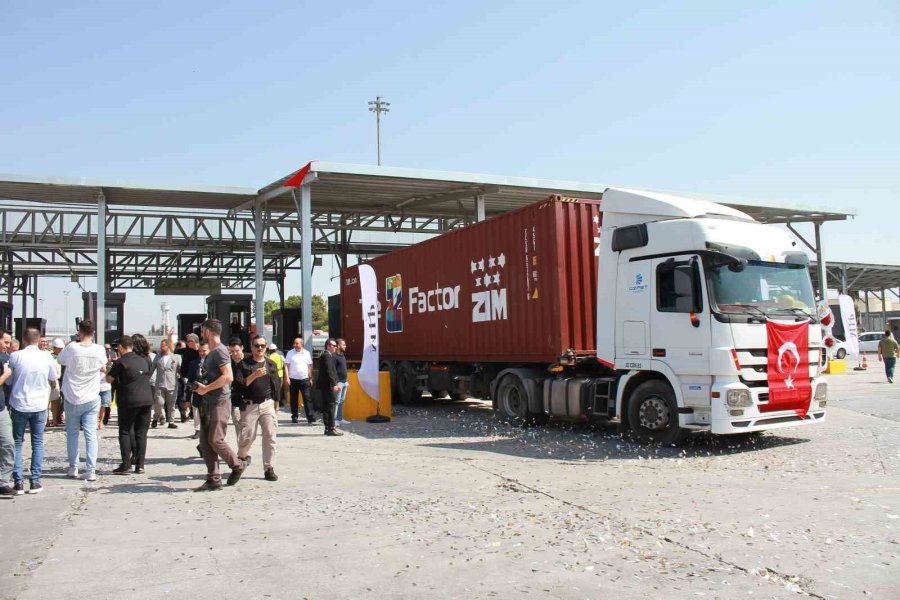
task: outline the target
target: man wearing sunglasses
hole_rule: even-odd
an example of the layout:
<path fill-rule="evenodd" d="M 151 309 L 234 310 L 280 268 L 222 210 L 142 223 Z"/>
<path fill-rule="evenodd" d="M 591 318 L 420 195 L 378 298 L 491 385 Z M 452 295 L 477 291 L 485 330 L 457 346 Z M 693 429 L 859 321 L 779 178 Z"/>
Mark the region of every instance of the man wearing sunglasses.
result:
<path fill-rule="evenodd" d="M 279 378 L 277 365 L 265 354 L 267 346 L 264 336 L 255 336 L 251 342 L 252 355 L 244 357 L 239 366 L 244 384 L 244 402 L 240 410 L 241 423 L 238 455 L 246 464 L 250 465 L 250 450 L 256 438 L 258 426 L 262 428 L 262 440 L 264 476 L 267 481 L 278 481 L 274 468 L 276 450 L 277 416 L 275 402 L 278 392 L 286 383 L 284 374 Z"/>

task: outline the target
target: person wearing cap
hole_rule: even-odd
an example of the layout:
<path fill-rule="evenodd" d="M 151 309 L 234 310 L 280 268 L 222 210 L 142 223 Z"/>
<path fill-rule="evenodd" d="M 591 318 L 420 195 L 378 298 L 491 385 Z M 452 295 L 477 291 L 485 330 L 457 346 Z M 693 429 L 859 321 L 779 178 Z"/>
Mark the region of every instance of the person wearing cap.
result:
<path fill-rule="evenodd" d="M 279 353 L 276 343 L 270 343 L 267 348 L 266 356 L 276 365 L 279 380 L 283 380 L 288 382 L 285 387 L 278 389 L 274 401 L 276 411 L 282 404 L 282 400 L 285 389 L 289 389 L 289 381 L 285 377 L 285 365 L 283 356 Z"/>
<path fill-rule="evenodd" d="M 58 385 L 50 389 L 50 406 L 51 418 L 50 425 L 58 427 L 64 424 L 64 399 L 61 393 L 61 387 Z M 59 355 L 66 345 L 62 338 L 57 337 L 52 340 L 51 347 L 51 354 L 58 373 L 57 382 L 61 379 L 62 368 L 58 359 Z"/>

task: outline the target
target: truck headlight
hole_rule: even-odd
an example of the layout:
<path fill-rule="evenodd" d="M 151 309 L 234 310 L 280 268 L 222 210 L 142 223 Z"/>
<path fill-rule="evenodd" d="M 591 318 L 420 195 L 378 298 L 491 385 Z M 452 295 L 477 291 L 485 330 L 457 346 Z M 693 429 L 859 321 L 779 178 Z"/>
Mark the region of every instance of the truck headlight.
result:
<path fill-rule="evenodd" d="M 825 406 L 827 399 L 827 384 L 823 382 L 817 386 L 815 391 L 814 398 L 820 406 Z"/>
<path fill-rule="evenodd" d="M 733 389 L 727 391 L 726 398 L 726 404 L 730 407 L 749 407 L 753 405 L 751 394 L 749 390 L 745 389 Z"/>

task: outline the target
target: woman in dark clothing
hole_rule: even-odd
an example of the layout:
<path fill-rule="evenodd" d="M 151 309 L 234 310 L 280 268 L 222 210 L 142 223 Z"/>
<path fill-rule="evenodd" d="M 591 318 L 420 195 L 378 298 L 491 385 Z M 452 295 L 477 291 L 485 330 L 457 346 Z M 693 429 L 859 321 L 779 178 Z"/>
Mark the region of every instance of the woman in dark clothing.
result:
<path fill-rule="evenodd" d="M 119 356 L 108 373 L 107 380 L 111 383 L 115 381 L 117 392 L 119 439 L 122 462 L 112 473 L 123 475 L 129 472 L 133 465 L 135 473 L 144 473 L 147 434 L 150 423 L 153 400 L 150 382 L 150 373 L 149 344 L 143 335 L 137 334 L 132 336 L 124 335 L 119 340 Z"/>

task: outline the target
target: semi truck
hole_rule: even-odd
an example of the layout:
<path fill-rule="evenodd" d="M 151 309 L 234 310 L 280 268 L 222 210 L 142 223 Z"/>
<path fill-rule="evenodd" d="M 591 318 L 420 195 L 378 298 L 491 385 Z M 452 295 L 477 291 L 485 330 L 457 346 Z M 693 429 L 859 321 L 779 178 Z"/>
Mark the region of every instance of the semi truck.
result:
<path fill-rule="evenodd" d="M 489 398 L 495 409 L 512 422 L 544 421 L 550 418 L 611 421 L 643 443 L 674 444 L 694 430 L 708 430 L 715 434 L 739 434 L 824 422 L 828 387 L 821 374 L 826 360 L 808 266 L 809 258 L 784 229 L 759 223 L 739 210 L 704 200 L 637 190 L 608 188 L 599 200 L 554 196 L 373 259 L 367 263 L 375 271 L 378 298 L 367 316 L 378 320 L 380 369 L 391 372 L 394 403 L 410 402 L 422 395 Z M 767 325 L 768 321 L 808 326 L 809 398 L 804 410 L 782 409 L 769 401 Z M 360 358 L 366 338 L 358 264 L 341 272 L 341 329 L 351 360 Z"/>

